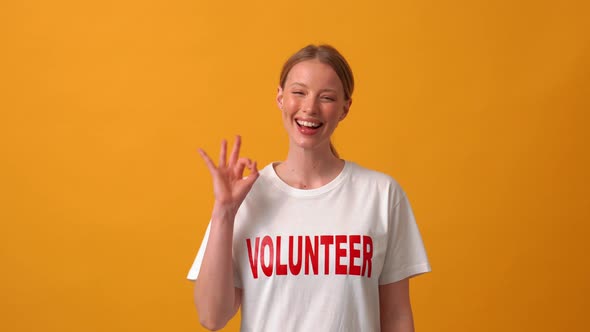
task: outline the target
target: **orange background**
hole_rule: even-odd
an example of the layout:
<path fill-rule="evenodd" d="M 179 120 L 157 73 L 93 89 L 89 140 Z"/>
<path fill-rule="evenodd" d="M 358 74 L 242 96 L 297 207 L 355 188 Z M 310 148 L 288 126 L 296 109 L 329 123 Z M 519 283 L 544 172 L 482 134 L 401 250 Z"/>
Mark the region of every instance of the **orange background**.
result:
<path fill-rule="evenodd" d="M 192 302 L 192 284 L 185 279 L 208 221 L 212 199 L 210 178 L 195 149 L 202 147 L 216 156 L 220 139 L 239 133 L 244 137 L 244 153 L 263 165 L 286 156 L 287 139 L 274 101 L 281 62 L 306 43 L 326 42 L 335 45 L 349 60 L 358 82 L 350 115 L 338 129 L 334 141 L 342 157 L 393 175 L 409 193 L 434 271 L 412 280 L 412 298 L 417 331 L 586 331 L 590 276 L 588 263 L 590 207 L 588 130 L 590 105 L 590 8 L 586 1 L 407 1 L 234 1 L 103 1 L 99 2 L 29 0 L 0 5 L 2 51 L 0 69 L 1 228 L 0 331 L 201 331 Z M 238 331 L 238 318 L 224 330 Z"/>

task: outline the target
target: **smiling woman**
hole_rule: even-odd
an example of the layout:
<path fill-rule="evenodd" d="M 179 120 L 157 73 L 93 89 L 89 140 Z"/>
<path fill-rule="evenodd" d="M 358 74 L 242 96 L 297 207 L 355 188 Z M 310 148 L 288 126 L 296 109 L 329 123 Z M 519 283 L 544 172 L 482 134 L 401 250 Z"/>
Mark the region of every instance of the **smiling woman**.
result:
<path fill-rule="evenodd" d="M 212 176 L 215 201 L 210 223 L 188 278 L 195 281 L 194 298 L 202 325 L 211 330 L 222 328 L 242 306 L 242 331 L 413 331 L 413 321 L 409 295 L 409 278 L 431 270 L 422 240 L 408 200 L 403 190 L 393 178 L 340 158 L 331 144 L 331 136 L 350 110 L 354 83 L 352 71 L 344 58 L 334 47 L 309 45 L 296 53 L 283 65 L 276 99 L 290 141 L 286 161 L 269 164 L 258 173 L 256 162 L 239 156 L 241 139 L 237 137 L 230 156 L 227 161 L 227 141 L 222 142 L 218 166 L 202 149 L 200 152 Z M 250 175 L 243 177 L 245 167 L 250 168 Z"/>
<path fill-rule="evenodd" d="M 328 102 L 333 102 L 337 100 L 337 93 L 343 92 L 343 100 L 347 103 L 344 114 L 342 116 L 341 120 L 345 117 L 350 107 L 352 101 L 351 97 L 354 90 L 354 78 L 349 65 L 342 55 L 334 48 L 328 45 L 315 46 L 313 45 L 308 45 L 292 56 L 284 65 L 280 74 L 279 87 L 279 96 L 278 100 L 279 106 L 282 110 L 282 92 L 286 85 L 288 77 L 296 81 L 292 84 L 301 85 L 302 91 L 294 91 L 293 93 L 303 95 L 307 86 L 293 78 L 293 67 L 302 62 L 313 60 L 322 64 L 330 69 L 336 74 L 338 78 L 337 82 L 330 82 L 337 86 L 325 88 L 327 94 L 321 98 Z M 338 155 L 332 143 L 330 143 L 330 147 L 333 154 Z"/>
<path fill-rule="evenodd" d="M 341 82 L 331 66 L 323 63 L 318 60 L 307 60 L 294 65 L 289 72 L 283 86 L 279 86 L 277 100 L 279 107 L 283 112 L 283 123 L 290 137 L 290 141 L 300 147 L 309 149 L 315 145 L 327 144 L 331 147 L 330 138 L 339 122 L 345 118 L 350 107 L 351 99 L 346 99 Z M 296 146 L 290 146 L 290 150 L 296 148 Z"/>

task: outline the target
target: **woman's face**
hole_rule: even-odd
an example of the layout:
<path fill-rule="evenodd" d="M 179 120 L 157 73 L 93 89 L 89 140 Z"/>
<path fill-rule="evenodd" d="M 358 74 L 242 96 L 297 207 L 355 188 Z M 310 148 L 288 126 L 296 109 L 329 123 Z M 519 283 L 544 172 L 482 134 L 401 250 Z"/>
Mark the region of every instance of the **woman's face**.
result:
<path fill-rule="evenodd" d="M 333 68 L 317 60 L 307 60 L 294 65 L 288 74 L 283 88 L 278 88 L 277 103 L 282 112 L 283 123 L 292 143 L 304 149 L 320 149 L 329 147 L 330 138 L 340 121 L 347 115 L 351 102 L 345 99 L 342 83 Z"/>

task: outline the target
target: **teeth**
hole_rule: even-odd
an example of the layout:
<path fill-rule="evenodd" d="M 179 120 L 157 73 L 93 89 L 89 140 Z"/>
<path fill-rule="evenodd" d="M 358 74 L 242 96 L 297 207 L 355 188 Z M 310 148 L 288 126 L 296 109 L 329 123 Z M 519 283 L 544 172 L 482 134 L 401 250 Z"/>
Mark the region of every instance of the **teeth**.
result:
<path fill-rule="evenodd" d="M 297 121 L 298 124 L 303 126 L 312 128 L 316 128 L 320 126 L 320 123 L 315 123 L 306 121 L 298 120 Z"/>

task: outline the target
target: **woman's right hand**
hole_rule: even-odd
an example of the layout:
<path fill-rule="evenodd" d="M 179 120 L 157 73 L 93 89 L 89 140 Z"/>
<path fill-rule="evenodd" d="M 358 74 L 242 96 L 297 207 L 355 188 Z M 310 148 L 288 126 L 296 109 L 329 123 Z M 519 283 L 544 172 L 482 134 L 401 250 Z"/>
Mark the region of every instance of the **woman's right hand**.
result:
<path fill-rule="evenodd" d="M 252 187 L 259 175 L 256 163 L 247 158 L 239 158 L 239 154 L 241 143 L 241 137 L 237 136 L 228 162 L 226 161 L 227 141 L 222 140 L 219 161 L 219 165 L 216 166 L 204 150 L 200 149 L 198 151 L 206 164 L 212 177 L 215 200 L 214 213 L 229 213 L 235 216 L 239 207 Z M 246 177 L 242 177 L 246 167 L 250 170 L 250 174 Z"/>

